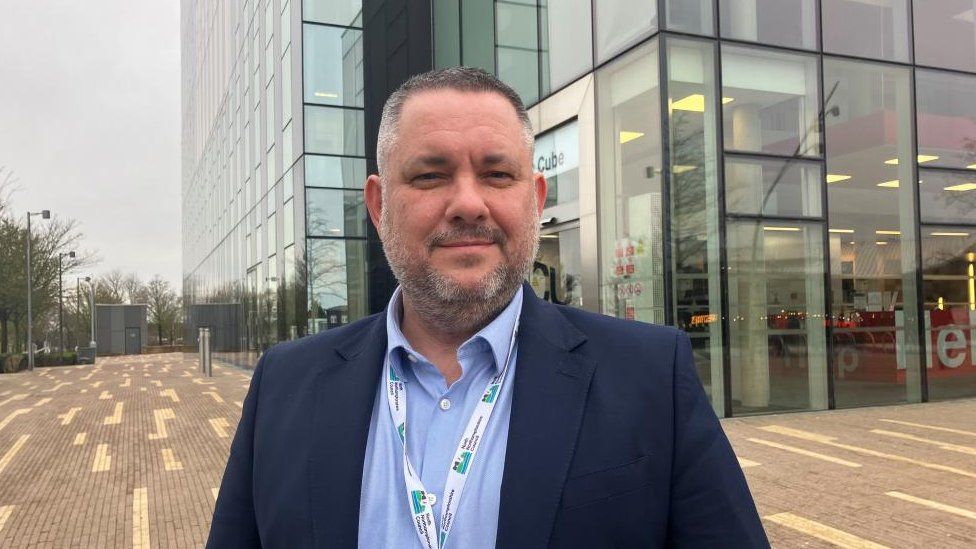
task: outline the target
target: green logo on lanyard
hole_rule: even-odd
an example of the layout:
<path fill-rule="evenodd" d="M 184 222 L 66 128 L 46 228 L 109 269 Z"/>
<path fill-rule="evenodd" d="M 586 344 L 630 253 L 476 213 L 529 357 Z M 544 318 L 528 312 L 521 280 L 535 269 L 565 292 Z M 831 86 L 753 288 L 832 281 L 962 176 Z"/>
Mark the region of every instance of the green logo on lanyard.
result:
<path fill-rule="evenodd" d="M 469 451 L 462 451 L 458 458 L 453 463 L 452 469 L 458 473 L 464 475 L 467 471 L 471 461 L 472 453 Z"/>
<path fill-rule="evenodd" d="M 498 393 L 499 385 L 495 384 L 489 387 L 486 391 L 482 399 L 482 401 L 489 404 L 493 403 L 496 398 Z"/>
<path fill-rule="evenodd" d="M 400 423 L 397 428 L 398 434 L 402 442 L 404 441 L 404 437 L 405 423 Z"/>
<path fill-rule="evenodd" d="M 401 379 L 397 375 L 392 367 L 390 367 L 389 370 L 389 378 L 391 382 L 399 382 Z"/>
<path fill-rule="evenodd" d="M 424 512 L 426 508 L 427 499 L 424 491 L 420 490 L 415 490 L 411 492 L 412 506 L 413 504 L 413 511 L 415 515 L 420 514 Z"/>

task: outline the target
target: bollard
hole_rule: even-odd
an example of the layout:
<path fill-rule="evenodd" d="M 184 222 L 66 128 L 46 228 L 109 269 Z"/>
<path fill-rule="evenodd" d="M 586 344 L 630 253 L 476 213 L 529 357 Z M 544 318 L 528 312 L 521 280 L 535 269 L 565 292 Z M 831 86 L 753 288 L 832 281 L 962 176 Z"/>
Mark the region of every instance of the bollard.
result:
<path fill-rule="evenodd" d="M 198 355 L 199 367 L 200 373 L 204 373 L 204 334 L 207 329 L 202 327 L 198 329 Z"/>
<path fill-rule="evenodd" d="M 204 372 L 207 377 L 212 377 L 212 360 L 211 353 L 210 332 L 209 328 L 204 328 L 204 337 L 205 341 L 204 348 L 204 364 L 205 372 Z"/>

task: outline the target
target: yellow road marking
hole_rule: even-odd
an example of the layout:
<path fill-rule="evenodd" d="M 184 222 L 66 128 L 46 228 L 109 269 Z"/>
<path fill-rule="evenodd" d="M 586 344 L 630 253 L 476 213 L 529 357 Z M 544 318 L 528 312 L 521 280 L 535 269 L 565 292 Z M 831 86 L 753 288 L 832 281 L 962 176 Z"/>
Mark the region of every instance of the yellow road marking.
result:
<path fill-rule="evenodd" d="M 85 376 L 81 377 L 80 380 L 85 381 L 86 381 L 92 377 L 94 373 L 95 372 L 91 372 Z"/>
<path fill-rule="evenodd" d="M 193 383 L 201 385 L 213 385 L 213 383 L 211 382 L 207 382 L 200 378 L 196 378 L 192 380 Z"/>
<path fill-rule="evenodd" d="M 47 389 L 41 392 L 54 392 L 58 390 L 63 386 L 72 385 L 72 382 L 61 382 L 54 386 L 53 388 Z"/>
<path fill-rule="evenodd" d="M 243 405 L 242 401 L 234 401 L 234 404 L 241 408 L 243 407 Z"/>
<path fill-rule="evenodd" d="M 98 382 L 93 382 L 91 385 L 92 388 L 99 388 L 99 386 L 104 382 L 100 381 L 96 381 Z"/>
<path fill-rule="evenodd" d="M 209 422 L 219 438 L 229 438 L 228 430 L 230 427 L 228 422 L 226 418 L 211 418 Z"/>
<path fill-rule="evenodd" d="M 108 444 L 99 444 L 96 449 L 94 461 L 92 468 L 92 472 L 101 472 L 110 470 L 111 464 L 111 457 L 108 453 Z"/>
<path fill-rule="evenodd" d="M 182 470 L 183 468 L 182 463 L 176 458 L 173 450 L 169 448 L 162 449 L 162 453 L 164 464 L 165 471 Z"/>
<path fill-rule="evenodd" d="M 160 395 L 166 397 L 170 398 L 174 402 L 181 402 L 175 390 L 171 388 L 160 392 Z"/>
<path fill-rule="evenodd" d="M 73 442 L 73 445 L 77 446 L 78 445 L 83 445 L 85 442 L 87 437 L 87 433 L 85 432 L 81 432 L 77 434 Z"/>
<path fill-rule="evenodd" d="M 840 465 L 854 468 L 861 467 L 861 464 L 808 450 L 763 439 L 750 438 L 746 440 L 752 442 L 794 453 Z"/>
<path fill-rule="evenodd" d="M 217 499 L 219 492 L 219 488 L 211 488 L 211 492 L 214 499 L 215 500 Z"/>
<path fill-rule="evenodd" d="M 27 397 L 29 395 L 25 394 L 18 394 L 12 396 L 8 398 L 2 402 L 0 402 L 0 406 L 1 406 L 10 402 L 21 400 Z"/>
<path fill-rule="evenodd" d="M 872 429 L 871 432 L 876 434 L 924 443 L 936 446 L 942 449 L 972 455 L 976 455 L 976 448 L 944 442 L 936 440 L 919 437 L 909 434 L 884 430 L 878 429 Z"/>
<path fill-rule="evenodd" d="M 18 416 L 28 413 L 32 410 L 28 408 L 23 408 L 15 410 L 8 415 L 3 421 L 0 421 L 0 432 L 14 419 Z"/>
<path fill-rule="evenodd" d="M 131 386 L 131 378 L 128 378 L 127 376 L 124 383 L 119 385 L 120 388 L 126 388 Z"/>
<path fill-rule="evenodd" d="M 911 464 L 926 468 L 955 474 L 971 478 L 976 478 L 976 473 L 969 471 L 939 464 L 925 462 L 899 455 L 890 454 L 856 446 L 849 445 L 836 442 L 834 438 L 809 432 L 776 425 L 769 425 L 760 428 L 766 431 L 812 441 L 862 454 Z"/>
<path fill-rule="evenodd" d="M 112 395 L 106 390 L 100 394 L 99 399 L 102 400 L 107 400 L 112 398 Z"/>
<path fill-rule="evenodd" d="M 66 412 L 57 416 L 61 421 L 61 425 L 65 426 L 70 424 L 75 416 L 82 408 L 80 407 L 72 407 Z"/>
<path fill-rule="evenodd" d="M 21 435 L 13 445 L 0 459 L 0 474 L 2 474 L 4 470 L 9 464 L 24 445 L 30 436 L 31 435 Z"/>
<path fill-rule="evenodd" d="M 14 510 L 15 506 L 10 505 L 8 506 L 0 506 L 0 533 L 3 530 L 6 523 Z"/>
<path fill-rule="evenodd" d="M 88 389 L 83 389 L 79 392 L 82 393 L 87 393 L 88 391 Z"/>
<path fill-rule="evenodd" d="M 149 440 L 154 440 L 168 438 L 168 434 L 165 421 L 175 419 L 175 414 L 172 409 L 167 408 L 165 409 L 157 409 L 153 411 L 156 432 L 148 435 Z"/>
<path fill-rule="evenodd" d="M 856 549 L 887 549 L 886 546 L 878 544 L 843 531 L 790 513 L 786 512 L 763 517 L 769 521 L 784 526 L 843 548 Z"/>
<path fill-rule="evenodd" d="M 0 396 L 7 396 L 13 391 L 9 390 L 3 391 L 5 392 L 0 393 Z"/>
<path fill-rule="evenodd" d="M 895 491 L 888 491 L 886 495 L 899 499 L 928 507 L 960 516 L 974 520 L 976 520 L 976 512 L 930 500 L 925 499 Z"/>
<path fill-rule="evenodd" d="M 54 399 L 48 397 L 40 400 L 34 404 L 34 408 L 39 407 L 49 402 Z"/>
<path fill-rule="evenodd" d="M 113 415 L 105 418 L 103 422 L 104 425 L 116 425 L 122 423 L 122 415 L 124 402 L 117 402 L 115 405 Z"/>
<path fill-rule="evenodd" d="M 923 424 L 889 419 L 880 419 L 880 421 L 890 423 L 901 425 L 921 428 L 951 433 L 976 437 L 976 432 L 943 427 Z"/>
<path fill-rule="evenodd" d="M 755 467 L 761 465 L 761 463 L 746 459 L 745 458 L 737 457 L 738 462 L 741 468 L 743 469 L 751 467 Z"/>
<path fill-rule="evenodd" d="M 212 391 L 206 392 L 202 394 L 209 395 L 218 403 L 225 403 L 225 401 L 218 393 Z"/>
<path fill-rule="evenodd" d="M 147 390 L 147 388 L 145 387 L 140 387 L 140 391 L 142 392 L 146 392 Z"/>
<path fill-rule="evenodd" d="M 153 380 L 149 382 L 161 388 L 162 386 L 162 382 L 159 380 Z"/>
<path fill-rule="evenodd" d="M 143 487 L 134 489 L 133 494 L 132 514 L 133 524 L 133 549 L 148 549 L 150 545 L 149 511 L 148 506 L 148 489 Z"/>

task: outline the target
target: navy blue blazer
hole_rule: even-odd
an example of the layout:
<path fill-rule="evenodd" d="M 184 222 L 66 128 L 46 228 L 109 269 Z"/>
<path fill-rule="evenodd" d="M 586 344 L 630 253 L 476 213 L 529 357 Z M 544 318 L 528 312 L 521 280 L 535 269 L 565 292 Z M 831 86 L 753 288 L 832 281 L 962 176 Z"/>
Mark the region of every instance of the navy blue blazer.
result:
<path fill-rule="evenodd" d="M 695 373 L 689 338 L 676 329 L 617 319 L 541 301 L 525 286 L 510 425 L 502 484 L 496 547 L 505 549 L 699 547 L 769 547 L 766 537 L 741 469 Z M 276 346 L 265 352 L 254 373 L 220 489 L 207 548 L 353 548 L 357 545 L 361 482 L 367 436 L 386 347 L 385 317 L 380 313 L 340 328 Z"/>

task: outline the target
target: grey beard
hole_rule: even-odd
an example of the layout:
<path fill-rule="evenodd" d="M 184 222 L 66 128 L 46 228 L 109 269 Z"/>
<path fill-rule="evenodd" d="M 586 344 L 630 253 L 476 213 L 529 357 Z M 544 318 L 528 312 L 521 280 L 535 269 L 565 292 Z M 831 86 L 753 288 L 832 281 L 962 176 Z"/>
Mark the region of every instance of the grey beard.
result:
<path fill-rule="evenodd" d="M 381 227 L 384 235 L 383 248 L 389 264 L 405 295 L 414 309 L 426 324 L 446 334 L 470 334 L 485 326 L 505 308 L 521 285 L 537 254 L 539 241 L 537 216 L 532 216 L 530 229 L 535 232 L 530 246 L 521 246 L 511 252 L 516 256 L 510 261 L 506 261 L 485 276 L 475 288 L 465 288 L 432 269 L 426 261 L 411 256 L 395 231 L 391 229 L 385 208 L 381 215 Z M 490 235 L 501 247 L 505 244 L 505 235 L 482 227 L 457 228 L 466 234 Z M 445 235 L 434 235 L 426 244 L 430 250 Z"/>

